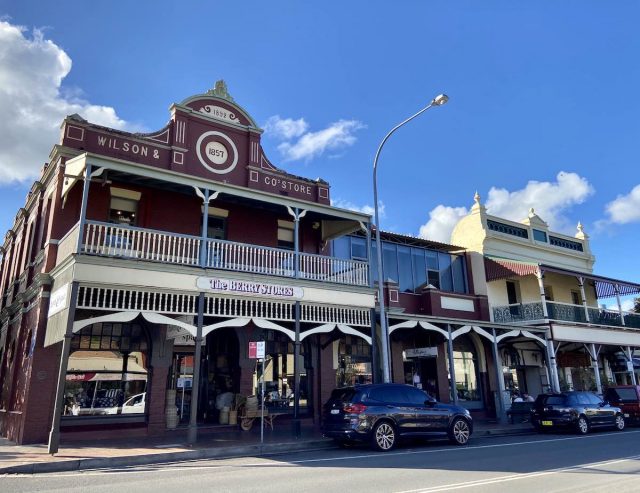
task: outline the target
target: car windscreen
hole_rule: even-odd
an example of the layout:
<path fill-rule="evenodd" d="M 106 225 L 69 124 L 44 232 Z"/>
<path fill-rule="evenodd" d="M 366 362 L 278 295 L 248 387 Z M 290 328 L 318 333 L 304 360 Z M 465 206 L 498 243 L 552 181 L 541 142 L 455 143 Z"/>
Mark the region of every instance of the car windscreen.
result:
<path fill-rule="evenodd" d="M 638 397 L 634 388 L 617 388 L 615 389 L 611 388 L 607 390 L 605 397 L 607 401 L 614 402 L 631 403 L 638 402 Z"/>

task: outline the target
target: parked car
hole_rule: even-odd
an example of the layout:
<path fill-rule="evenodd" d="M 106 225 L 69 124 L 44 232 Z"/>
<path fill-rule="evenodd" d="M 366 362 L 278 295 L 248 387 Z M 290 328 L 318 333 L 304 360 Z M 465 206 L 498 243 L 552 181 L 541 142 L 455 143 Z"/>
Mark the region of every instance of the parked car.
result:
<path fill-rule="evenodd" d="M 533 425 L 539 432 L 560 428 L 570 428 L 581 434 L 587 434 L 592 428 L 601 427 L 612 427 L 622 431 L 625 427 L 625 419 L 621 409 L 610 405 L 593 392 L 579 391 L 569 391 L 570 392 L 540 394 L 536 399 L 531 414 L 531 421 Z"/>
<path fill-rule="evenodd" d="M 604 394 L 604 400 L 614 406 L 621 408 L 626 421 L 631 423 L 640 424 L 640 385 L 620 385 L 607 388 Z"/>
<path fill-rule="evenodd" d="M 322 431 L 325 436 L 333 438 L 342 445 L 358 441 L 370 442 L 373 448 L 380 451 L 388 451 L 394 448 L 401 437 L 448 437 L 450 441 L 458 445 L 466 445 L 473 432 L 473 421 L 468 410 L 458 406 L 439 403 L 432 397 L 418 388 L 402 384 L 369 384 L 338 388 L 333 390 L 330 398 L 323 407 Z"/>

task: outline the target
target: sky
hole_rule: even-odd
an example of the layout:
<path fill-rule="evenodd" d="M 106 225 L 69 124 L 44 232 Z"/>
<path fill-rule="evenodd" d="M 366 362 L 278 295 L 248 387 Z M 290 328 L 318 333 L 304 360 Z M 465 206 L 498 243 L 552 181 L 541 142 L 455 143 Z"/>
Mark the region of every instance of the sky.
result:
<path fill-rule="evenodd" d="M 640 283 L 640 265 L 634 251 L 640 239 L 640 173 L 638 169 L 640 118 L 640 38 L 637 34 L 640 3 L 628 1 L 460 1 L 456 2 L 363 0 L 310 2 L 274 0 L 270 2 L 112 0 L 41 2 L 30 0 L 0 0 L 0 230 L 7 231 L 59 135 L 60 121 L 75 112 L 95 123 L 131 131 L 153 131 L 167 124 L 170 104 L 211 89 L 217 79 L 225 79 L 230 93 L 265 130 L 261 143 L 273 164 L 293 174 L 329 181 L 334 205 L 373 212 L 372 165 L 377 146 L 389 130 L 443 92 L 451 98 L 445 106 L 432 108 L 396 132 L 384 146 L 377 169 L 382 229 L 448 242 L 455 222 L 470 209 L 476 190 L 491 214 L 522 221 L 531 207 L 554 230 L 574 236 L 579 220 L 590 237 L 596 274 Z"/>

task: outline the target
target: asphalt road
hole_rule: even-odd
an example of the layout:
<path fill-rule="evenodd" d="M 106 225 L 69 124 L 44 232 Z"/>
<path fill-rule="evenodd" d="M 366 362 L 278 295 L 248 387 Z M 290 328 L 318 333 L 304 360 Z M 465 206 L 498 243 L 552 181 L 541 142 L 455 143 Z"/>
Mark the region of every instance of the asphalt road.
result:
<path fill-rule="evenodd" d="M 473 439 L 467 447 L 457 447 L 444 442 L 410 443 L 388 453 L 373 452 L 366 447 L 285 454 L 263 458 L 246 458 L 198 461 L 117 469 L 65 473 L 0 477 L 0 492 L 122 493 L 127 492 L 239 492 L 280 493 L 293 491 L 333 493 L 382 492 L 407 493 L 450 491 L 508 493 L 599 492 L 640 492 L 640 429 L 631 428 L 623 432 L 596 432 L 584 437 L 554 434 L 496 438 Z"/>

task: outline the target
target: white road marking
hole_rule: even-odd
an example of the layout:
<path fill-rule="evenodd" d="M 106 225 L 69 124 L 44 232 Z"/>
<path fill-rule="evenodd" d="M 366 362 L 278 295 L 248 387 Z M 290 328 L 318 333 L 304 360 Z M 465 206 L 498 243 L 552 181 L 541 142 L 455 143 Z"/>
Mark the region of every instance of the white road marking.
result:
<path fill-rule="evenodd" d="M 583 470 L 631 461 L 640 459 L 640 455 L 636 455 L 613 460 L 582 464 L 568 467 L 551 469 L 530 473 L 526 473 L 510 475 L 458 483 L 454 483 L 427 488 L 401 491 L 395 493 L 433 493 L 443 491 L 449 491 L 455 489 L 461 489 L 476 486 L 481 486 L 511 481 L 527 479 L 550 475 Z"/>
<path fill-rule="evenodd" d="M 262 462 L 240 463 L 229 464 L 225 463 L 195 466 L 189 465 L 205 461 L 224 461 L 239 460 L 243 458 L 216 458 L 151 464 L 131 466 L 131 469 L 113 469 L 105 470 L 105 468 L 80 470 L 70 473 L 39 473 L 38 476 L 72 477 L 80 474 L 88 476 L 123 474 L 143 474 L 151 472 L 157 473 L 162 472 L 174 472 L 179 469 L 191 471 L 226 468 L 267 467 L 280 467 L 284 468 L 307 463 L 313 463 L 397 456 L 423 454 L 463 452 L 473 450 L 531 445 L 576 440 L 596 439 L 613 435 L 618 436 L 622 434 L 638 434 L 640 430 L 630 431 L 592 434 L 592 435 L 544 439 L 532 441 L 522 441 L 498 444 L 458 447 L 460 446 L 449 446 L 445 448 L 396 451 L 384 453 L 374 452 L 366 454 L 324 458 L 305 459 L 282 462 L 266 462 L 271 456 L 264 458 Z M 16 474 L 11 477 L 29 477 L 34 476 L 27 474 Z M 137 470 L 136 467 L 142 467 L 146 470 Z"/>

